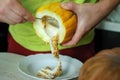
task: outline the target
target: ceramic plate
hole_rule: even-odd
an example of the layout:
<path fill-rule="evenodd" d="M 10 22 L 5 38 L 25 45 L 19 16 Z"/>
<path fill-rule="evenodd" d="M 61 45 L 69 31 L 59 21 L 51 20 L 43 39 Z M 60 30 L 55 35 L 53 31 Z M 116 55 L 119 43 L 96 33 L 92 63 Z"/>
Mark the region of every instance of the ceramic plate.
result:
<path fill-rule="evenodd" d="M 21 72 L 27 75 L 35 78 L 40 80 L 43 79 L 36 76 L 36 75 L 38 71 L 42 68 L 46 68 L 44 67 L 49 66 L 52 68 L 54 68 L 56 66 L 57 62 L 55 58 L 54 59 L 53 55 L 49 54 L 38 54 L 34 55 L 31 55 L 24 58 L 19 62 L 19 66 L 18 67 Z M 62 66 L 63 74 L 58 77 L 57 77 L 53 80 L 67 80 L 72 79 L 78 77 L 80 69 L 82 65 L 82 62 L 74 58 L 68 56 L 60 55 L 61 63 L 62 61 Z"/>

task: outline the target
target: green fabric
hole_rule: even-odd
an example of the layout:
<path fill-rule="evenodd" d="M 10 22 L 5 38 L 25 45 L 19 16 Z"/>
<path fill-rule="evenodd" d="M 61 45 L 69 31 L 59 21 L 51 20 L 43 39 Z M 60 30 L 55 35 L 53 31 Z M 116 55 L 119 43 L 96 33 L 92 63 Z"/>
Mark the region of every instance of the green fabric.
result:
<path fill-rule="evenodd" d="M 94 3 L 98 0 L 87 0 L 84 2 L 89 2 Z"/>
<path fill-rule="evenodd" d="M 50 51 L 50 48 L 49 44 L 47 44 L 38 37 L 35 32 L 33 28 L 33 27 L 32 23 L 28 22 L 25 23 L 13 25 L 10 25 L 9 30 L 9 31 L 16 42 L 25 48 L 33 51 Z M 73 1 L 77 3 L 84 3 L 86 1 L 88 2 L 88 0 L 25 0 L 21 0 L 21 2 L 25 8 L 29 11 L 34 15 L 35 15 L 36 10 L 41 6 L 45 4 L 46 4 L 54 2 L 59 2 L 57 1 L 62 2 Z M 77 46 L 84 45 L 89 43 L 93 40 L 94 36 L 94 29 L 92 30 L 81 40 L 80 41 Z M 62 47 L 64 46 L 59 45 L 59 49 L 71 48 L 73 46 L 66 47 Z M 93 2 L 96 0 L 90 0 L 89 1 Z"/>

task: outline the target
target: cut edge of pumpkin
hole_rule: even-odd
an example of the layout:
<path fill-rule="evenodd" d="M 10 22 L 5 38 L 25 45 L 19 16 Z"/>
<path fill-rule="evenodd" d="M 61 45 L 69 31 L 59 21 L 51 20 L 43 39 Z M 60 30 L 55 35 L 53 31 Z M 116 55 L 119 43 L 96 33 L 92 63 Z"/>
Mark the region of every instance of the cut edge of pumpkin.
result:
<path fill-rule="evenodd" d="M 43 24 L 41 19 L 43 19 L 44 16 L 48 16 L 51 17 L 51 20 L 53 17 L 58 22 L 58 26 L 59 28 L 58 29 L 59 40 L 58 40 L 58 43 L 62 43 L 64 39 L 66 31 L 62 21 L 60 17 L 59 17 L 60 16 L 54 13 L 55 13 L 47 10 L 45 10 L 41 12 L 37 12 L 37 14 L 36 14 L 36 18 L 38 18 L 38 19 L 36 19 L 36 21 L 33 24 L 36 34 L 43 39 L 43 41 L 45 41 L 45 42 L 49 42 L 51 38 L 50 37 L 46 32 L 44 27 L 44 24 Z M 39 18 L 41 18 L 39 19 Z M 54 31 L 54 30 L 53 30 Z"/>

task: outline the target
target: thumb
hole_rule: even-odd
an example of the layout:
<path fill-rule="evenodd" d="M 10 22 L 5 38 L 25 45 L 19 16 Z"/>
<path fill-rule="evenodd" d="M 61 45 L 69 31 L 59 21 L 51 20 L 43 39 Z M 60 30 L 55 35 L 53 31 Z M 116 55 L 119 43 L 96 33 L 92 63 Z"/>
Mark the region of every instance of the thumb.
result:
<path fill-rule="evenodd" d="M 65 3 L 61 3 L 61 7 L 65 9 L 70 10 L 75 12 L 76 8 L 77 9 L 78 6 L 79 5 L 73 2 L 63 2 Z"/>

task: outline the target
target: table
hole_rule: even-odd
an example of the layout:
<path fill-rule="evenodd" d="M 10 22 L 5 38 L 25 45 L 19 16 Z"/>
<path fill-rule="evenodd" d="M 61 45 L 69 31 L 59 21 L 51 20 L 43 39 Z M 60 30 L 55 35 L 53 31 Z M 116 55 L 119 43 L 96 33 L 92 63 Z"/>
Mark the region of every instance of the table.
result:
<path fill-rule="evenodd" d="M 19 69 L 18 68 L 18 64 L 21 59 L 25 57 L 25 56 L 15 54 L 11 53 L 4 52 L 0 52 L 0 80 L 39 80 L 41 79 L 37 79 L 27 75 L 21 73 Z M 76 79 L 71 79 L 74 80 L 78 80 Z"/>

